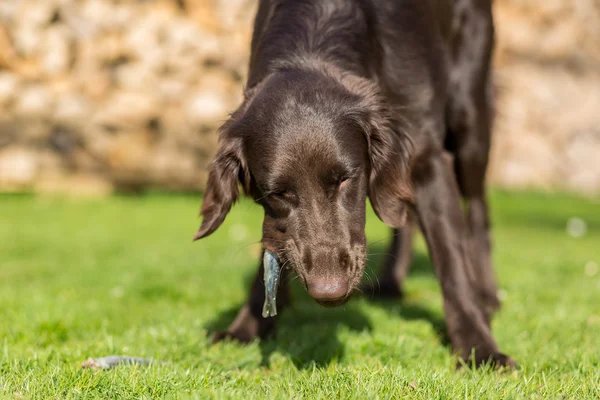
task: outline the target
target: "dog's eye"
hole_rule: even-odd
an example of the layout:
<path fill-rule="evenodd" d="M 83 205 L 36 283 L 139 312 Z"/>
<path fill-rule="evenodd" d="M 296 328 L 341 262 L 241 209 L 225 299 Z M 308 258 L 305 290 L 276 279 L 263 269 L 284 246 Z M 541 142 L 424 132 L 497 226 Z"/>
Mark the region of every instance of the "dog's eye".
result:
<path fill-rule="evenodd" d="M 269 197 L 281 200 L 288 201 L 295 201 L 296 199 L 296 195 L 292 192 L 288 190 L 283 190 L 285 191 L 280 191 L 269 193 Z"/>
<path fill-rule="evenodd" d="M 338 189 L 343 189 L 349 183 L 350 179 L 350 177 L 349 176 L 345 176 L 340 178 L 339 178 L 336 183 Z"/>

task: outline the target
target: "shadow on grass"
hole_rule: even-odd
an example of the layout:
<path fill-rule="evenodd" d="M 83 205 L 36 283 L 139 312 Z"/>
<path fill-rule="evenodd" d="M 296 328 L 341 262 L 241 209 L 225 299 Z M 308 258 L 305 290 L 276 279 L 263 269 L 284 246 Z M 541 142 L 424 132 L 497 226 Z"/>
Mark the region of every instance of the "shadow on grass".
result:
<path fill-rule="evenodd" d="M 343 343 L 339 342 L 338 335 L 340 329 L 346 329 L 357 332 L 372 331 L 371 322 L 355 304 L 351 303 L 335 309 L 328 309 L 320 307 L 305 294 L 303 288 L 293 286 L 292 291 L 292 302 L 280 316 L 277 325 L 275 335 L 268 339 L 260 340 L 259 344 L 262 356 L 261 365 L 268 367 L 270 363 L 271 355 L 276 352 L 286 354 L 298 369 L 306 369 L 316 367 L 320 368 L 328 366 L 333 360 L 339 360 L 343 359 L 345 351 Z M 222 312 L 205 326 L 210 336 L 216 332 L 226 330 L 236 316 L 243 303 Z"/>
<path fill-rule="evenodd" d="M 395 298 L 385 297 L 378 297 L 370 293 L 366 293 L 362 296 L 371 303 L 382 308 L 406 321 L 419 320 L 425 320 L 429 322 L 444 345 L 449 347 L 450 343 L 444 319 L 428 308 L 414 302 L 404 301 L 402 297 Z M 414 251 L 407 279 L 411 276 L 426 276 L 433 280 L 437 279 L 434 273 L 433 265 L 425 253 Z M 386 249 L 382 247 L 374 247 L 369 250 L 373 254 L 369 256 L 369 261 L 365 270 L 371 280 L 376 279 L 377 273 L 380 269 L 386 256 Z M 373 284 L 378 285 L 377 280 Z M 401 306 L 397 305 L 401 302 Z"/>
<path fill-rule="evenodd" d="M 345 353 L 344 344 L 339 341 L 338 336 L 340 329 L 346 329 L 357 332 L 372 331 L 372 325 L 370 320 L 356 302 L 352 301 L 341 307 L 332 309 L 320 307 L 306 295 L 304 289 L 296 285 L 291 285 L 292 302 L 278 320 L 275 336 L 259 342 L 262 355 L 262 366 L 269 366 L 271 355 L 276 352 L 287 354 L 298 369 L 305 369 L 315 367 L 327 367 L 332 361 L 343 359 Z M 429 309 L 418 304 L 405 302 L 398 308 L 401 299 L 378 299 L 365 296 L 371 302 L 406 321 L 417 320 L 426 320 L 430 322 L 445 345 L 449 344 L 444 320 Z M 222 312 L 204 326 L 210 334 L 227 329 L 236 316 L 243 303 Z M 409 275 L 428 275 L 434 280 L 433 268 L 425 254 L 415 252 L 411 269 Z M 374 255 L 370 256 L 366 269 L 371 276 L 375 275 L 385 256 L 385 249 L 375 248 L 370 250 Z M 246 286 L 250 287 L 255 273 L 246 275 Z"/>

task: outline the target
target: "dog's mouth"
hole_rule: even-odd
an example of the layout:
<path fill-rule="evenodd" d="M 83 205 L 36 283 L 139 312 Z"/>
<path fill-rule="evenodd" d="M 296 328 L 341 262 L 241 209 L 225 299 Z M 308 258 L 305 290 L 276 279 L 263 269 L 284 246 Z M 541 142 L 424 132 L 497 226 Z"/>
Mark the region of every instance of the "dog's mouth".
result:
<path fill-rule="evenodd" d="M 348 302 L 349 298 L 350 299 L 351 295 L 345 295 L 345 296 L 339 299 L 329 300 L 315 300 L 318 304 L 324 307 L 331 308 L 338 307 L 343 305 Z"/>

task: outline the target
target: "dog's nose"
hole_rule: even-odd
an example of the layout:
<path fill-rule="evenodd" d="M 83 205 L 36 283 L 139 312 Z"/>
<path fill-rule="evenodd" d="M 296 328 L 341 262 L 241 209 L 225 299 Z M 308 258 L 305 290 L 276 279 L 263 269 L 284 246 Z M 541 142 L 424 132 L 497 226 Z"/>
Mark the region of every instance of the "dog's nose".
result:
<path fill-rule="evenodd" d="M 343 298 L 347 294 L 348 286 L 348 280 L 315 279 L 307 282 L 308 293 L 317 301 L 334 301 Z"/>

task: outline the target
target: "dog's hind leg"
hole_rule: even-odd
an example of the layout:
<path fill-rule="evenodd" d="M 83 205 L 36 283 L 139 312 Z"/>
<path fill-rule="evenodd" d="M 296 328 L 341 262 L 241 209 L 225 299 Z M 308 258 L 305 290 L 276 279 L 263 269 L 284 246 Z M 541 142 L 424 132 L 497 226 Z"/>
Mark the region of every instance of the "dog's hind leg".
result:
<path fill-rule="evenodd" d="M 486 2 L 479 2 L 474 5 L 457 10 L 456 16 L 463 23 L 455 26 L 454 31 L 456 47 L 453 52 L 453 70 L 450 86 L 450 101 L 447 114 L 449 131 L 447 141 L 450 145 L 449 149 L 454 155 L 454 167 L 461 195 L 466 202 L 467 216 L 476 286 L 484 313 L 488 322 L 499 307 L 497 295 L 497 286 L 491 259 L 491 241 L 489 215 L 485 181 L 490 149 L 493 112 L 492 106 L 491 61 L 494 43 L 494 31 L 490 4 Z M 466 5 L 470 1 L 463 1 Z"/>
<path fill-rule="evenodd" d="M 481 136 L 488 135 L 489 126 L 487 122 L 487 117 L 483 111 L 478 110 L 475 124 L 467 128 L 473 132 L 465 132 L 463 139 L 458 145 L 454 160 L 454 166 L 461 194 L 466 202 L 466 210 L 471 246 L 476 284 L 486 316 L 488 320 L 499 307 L 499 302 L 497 296 L 497 286 L 492 264 L 491 253 L 491 239 L 488 203 L 485 187 L 485 176 L 488 162 L 489 140 Z"/>
<path fill-rule="evenodd" d="M 458 351 L 462 359 L 466 361 L 473 359 L 477 365 L 490 361 L 497 366 L 511 366 L 515 364 L 511 358 L 500 352 L 480 303 L 473 277 L 471 261 L 468 250 L 468 229 L 464 214 L 461 209 L 459 189 L 452 168 L 448 168 L 448 164 L 440 150 L 432 154 L 423 156 L 413 174 L 415 181 L 416 206 L 421 229 L 426 239 L 437 276 L 441 285 L 447 330 L 454 350 Z"/>

